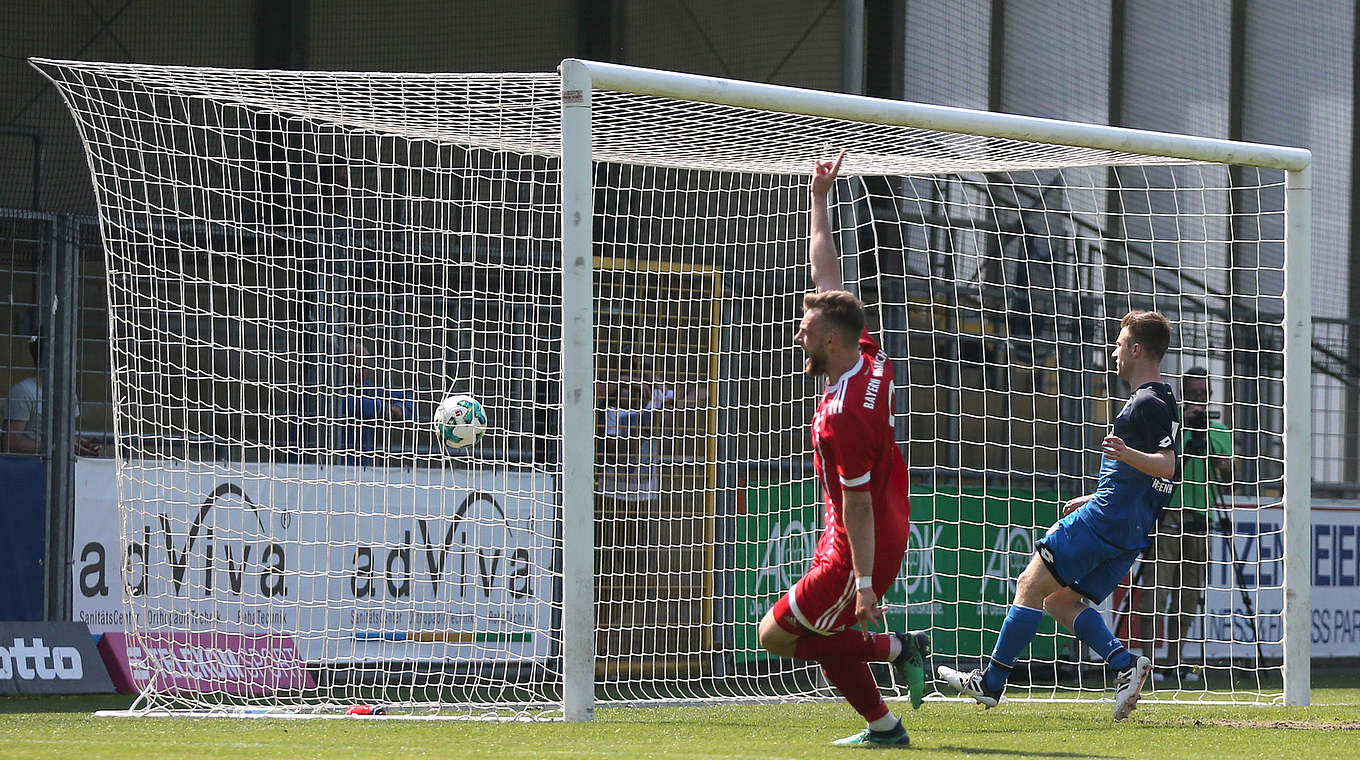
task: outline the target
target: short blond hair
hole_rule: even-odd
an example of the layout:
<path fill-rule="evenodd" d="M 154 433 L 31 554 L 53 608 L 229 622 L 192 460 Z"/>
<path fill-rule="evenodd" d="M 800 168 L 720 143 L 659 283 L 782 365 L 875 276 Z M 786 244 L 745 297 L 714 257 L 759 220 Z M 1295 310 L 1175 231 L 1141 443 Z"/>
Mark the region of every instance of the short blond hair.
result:
<path fill-rule="evenodd" d="M 816 310 L 836 329 L 853 340 L 857 340 L 866 327 L 866 318 L 863 304 L 857 297 L 845 290 L 809 292 L 805 295 L 803 301 L 804 312 Z"/>

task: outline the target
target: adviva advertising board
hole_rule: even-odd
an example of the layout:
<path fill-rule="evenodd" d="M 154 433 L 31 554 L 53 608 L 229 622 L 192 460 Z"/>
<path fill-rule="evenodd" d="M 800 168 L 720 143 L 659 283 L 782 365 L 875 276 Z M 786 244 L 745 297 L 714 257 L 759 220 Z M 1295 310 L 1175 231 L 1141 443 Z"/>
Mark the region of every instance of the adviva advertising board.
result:
<path fill-rule="evenodd" d="M 73 616 L 95 632 L 133 630 L 158 634 L 180 631 L 292 636 L 306 662 L 382 660 L 540 661 L 550 655 L 555 496 L 549 476 L 506 470 L 478 472 L 337 466 L 149 461 L 126 462 L 116 475 L 111 460 L 79 460 L 77 467 L 75 539 L 73 543 Z M 119 488 L 126 511 L 119 518 Z"/>

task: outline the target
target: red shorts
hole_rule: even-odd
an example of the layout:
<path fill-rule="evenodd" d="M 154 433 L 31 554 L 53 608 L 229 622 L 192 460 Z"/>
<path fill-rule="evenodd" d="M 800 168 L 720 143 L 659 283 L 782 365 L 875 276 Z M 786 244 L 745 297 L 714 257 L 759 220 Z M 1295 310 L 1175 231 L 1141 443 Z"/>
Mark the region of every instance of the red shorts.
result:
<path fill-rule="evenodd" d="M 832 635 L 858 622 L 855 611 L 856 593 L 855 577 L 851 568 L 814 561 L 812 568 L 774 605 L 773 614 L 778 625 L 789 633 L 803 635 L 809 632 L 820 635 Z M 875 575 L 875 592 L 881 598 L 895 578 L 895 574 L 888 577 L 885 583 Z"/>
<path fill-rule="evenodd" d="M 772 611 L 777 624 L 785 630 L 796 635 L 806 634 L 833 635 L 859 622 L 855 613 L 856 591 L 853 569 L 845 562 L 837 562 L 820 553 L 814 557 L 809 570 L 775 605 Z M 906 520 L 902 519 L 900 530 L 882 531 L 876 535 L 876 553 L 873 566 L 874 590 L 879 599 L 883 598 L 901 570 L 909 535 Z"/>

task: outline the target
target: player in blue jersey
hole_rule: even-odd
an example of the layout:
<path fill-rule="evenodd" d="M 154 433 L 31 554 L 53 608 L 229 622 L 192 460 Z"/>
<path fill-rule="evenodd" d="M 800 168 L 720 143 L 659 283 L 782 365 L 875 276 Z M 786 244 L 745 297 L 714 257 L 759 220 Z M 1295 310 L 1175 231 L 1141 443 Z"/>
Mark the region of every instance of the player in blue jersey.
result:
<path fill-rule="evenodd" d="M 986 668 L 963 672 L 941 665 L 937 673 L 948 686 L 990 708 L 1000 703 L 1010 673 L 1019 655 L 1035 636 L 1045 610 L 1100 655 L 1117 672 L 1114 720 L 1124 720 L 1135 707 L 1152 667 L 1148 657 L 1134 657 L 1111 632 L 1094 605 L 1104 600 L 1128 571 L 1139 552 L 1148 545 L 1159 514 L 1169 500 L 1177 473 L 1178 411 L 1172 389 L 1161 379 L 1160 362 L 1170 342 L 1170 323 L 1157 312 L 1131 312 L 1124 317 L 1113 355 L 1118 375 L 1135 390 L 1115 420 L 1112 433 L 1103 440 L 1101 468 L 1096 492 L 1066 502 L 1063 517 L 1036 544 L 1035 554 L 1018 580 L 1015 597 Z"/>

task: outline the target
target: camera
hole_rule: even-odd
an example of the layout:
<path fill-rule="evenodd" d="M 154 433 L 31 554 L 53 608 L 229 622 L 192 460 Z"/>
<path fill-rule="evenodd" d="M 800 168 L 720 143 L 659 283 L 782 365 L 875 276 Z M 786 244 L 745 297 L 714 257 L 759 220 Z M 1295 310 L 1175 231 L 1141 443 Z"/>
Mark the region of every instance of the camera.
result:
<path fill-rule="evenodd" d="M 1187 408 L 1184 423 L 1184 428 L 1192 430 L 1207 430 L 1208 424 L 1208 416 L 1206 408 L 1202 406 Z"/>
<path fill-rule="evenodd" d="M 1206 408 L 1201 406 L 1187 408 L 1184 423 L 1184 428 L 1187 432 L 1184 453 L 1188 455 L 1203 455 L 1207 453 L 1208 414 Z"/>

